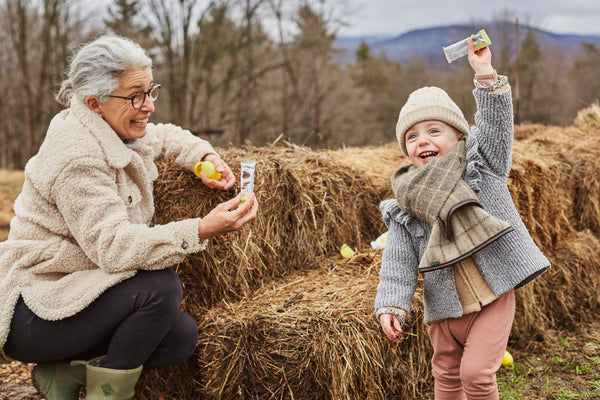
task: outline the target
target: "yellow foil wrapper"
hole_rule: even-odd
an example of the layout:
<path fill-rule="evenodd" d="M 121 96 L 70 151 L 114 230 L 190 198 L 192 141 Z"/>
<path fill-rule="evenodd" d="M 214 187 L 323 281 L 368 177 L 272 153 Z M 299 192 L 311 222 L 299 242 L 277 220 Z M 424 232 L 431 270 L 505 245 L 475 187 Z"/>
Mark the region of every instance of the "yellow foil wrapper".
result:
<path fill-rule="evenodd" d="M 482 29 L 476 34 L 471 37 L 466 38 L 460 41 L 443 48 L 444 53 L 448 63 L 450 63 L 462 57 L 467 56 L 468 52 L 468 40 L 471 39 L 476 50 L 489 46 L 492 42 L 484 29 Z"/>

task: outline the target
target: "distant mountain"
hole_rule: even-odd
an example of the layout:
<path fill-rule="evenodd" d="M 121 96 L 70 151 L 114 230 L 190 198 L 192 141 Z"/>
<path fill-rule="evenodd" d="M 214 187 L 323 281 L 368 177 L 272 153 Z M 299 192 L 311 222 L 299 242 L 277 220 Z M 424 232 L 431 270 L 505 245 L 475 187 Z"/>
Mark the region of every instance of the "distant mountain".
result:
<path fill-rule="evenodd" d="M 339 61 L 344 64 L 355 62 L 355 53 L 362 41 L 369 45 L 372 55 L 377 56 L 385 55 L 389 59 L 397 61 L 403 64 L 418 56 L 433 69 L 447 69 L 448 67 L 442 48 L 471 35 L 482 29 L 486 30 L 492 42 L 491 49 L 493 54 L 501 49 L 506 47 L 514 53 L 516 38 L 516 24 L 506 22 L 500 23 L 495 22 L 481 25 L 453 25 L 415 30 L 393 37 L 372 36 L 368 37 L 344 37 L 336 39 L 333 46 L 340 51 Z M 533 32 L 542 51 L 560 50 L 564 56 L 574 58 L 581 50 L 581 42 L 593 43 L 600 49 L 600 35 L 588 35 L 556 34 L 520 24 L 519 29 L 519 37 L 520 41 L 524 40 L 529 31 Z"/>

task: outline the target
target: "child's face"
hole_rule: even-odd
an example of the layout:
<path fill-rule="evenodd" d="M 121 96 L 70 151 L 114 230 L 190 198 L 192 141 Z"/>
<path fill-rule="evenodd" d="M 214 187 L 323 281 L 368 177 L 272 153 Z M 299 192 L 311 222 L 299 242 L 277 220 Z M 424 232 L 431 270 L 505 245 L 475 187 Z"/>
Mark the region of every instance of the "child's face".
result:
<path fill-rule="evenodd" d="M 407 130 L 405 134 L 405 139 L 406 149 L 410 160 L 415 167 L 421 167 L 434 158 L 443 156 L 449 152 L 458 142 L 462 138 L 463 134 L 450 125 L 440 121 L 434 120 L 427 120 L 417 123 Z"/>

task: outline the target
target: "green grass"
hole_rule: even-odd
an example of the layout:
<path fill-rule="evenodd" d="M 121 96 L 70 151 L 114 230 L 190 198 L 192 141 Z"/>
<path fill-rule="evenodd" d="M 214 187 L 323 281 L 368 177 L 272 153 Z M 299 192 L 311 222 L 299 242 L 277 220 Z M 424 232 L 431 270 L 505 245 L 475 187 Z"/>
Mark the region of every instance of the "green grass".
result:
<path fill-rule="evenodd" d="M 600 399 L 600 355 L 586 356 L 582 350 L 585 345 L 599 346 L 597 341 L 582 342 L 575 336 L 558 338 L 555 344 L 548 347 L 548 351 L 536 354 L 521 353 L 513 354 L 515 361 L 512 366 L 502 366 L 497 376 L 500 398 L 504 400 L 532 400 L 549 399 L 556 400 L 579 399 Z"/>

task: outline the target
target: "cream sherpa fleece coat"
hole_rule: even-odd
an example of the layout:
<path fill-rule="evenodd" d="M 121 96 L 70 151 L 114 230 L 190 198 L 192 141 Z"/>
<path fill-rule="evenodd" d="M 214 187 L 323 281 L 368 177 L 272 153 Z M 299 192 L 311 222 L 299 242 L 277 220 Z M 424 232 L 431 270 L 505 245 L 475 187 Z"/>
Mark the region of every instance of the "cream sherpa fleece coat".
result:
<path fill-rule="evenodd" d="M 15 305 L 20 295 L 35 314 L 46 320 L 59 320 L 74 315 L 86 307 L 108 288 L 135 275 L 138 269 L 151 270 L 163 269 L 182 261 L 187 255 L 206 249 L 206 242 L 200 242 L 198 236 L 198 217 L 150 227 L 149 223 L 154 214 L 153 183 L 159 175 L 154 160 L 159 156 L 171 157 L 190 171 L 207 153 L 216 153 L 209 143 L 176 126 L 168 124 L 147 124 L 147 134 L 133 147 L 127 147 L 106 122 L 79 100 L 73 99 L 70 107 L 56 115 L 50 123 L 46 137 L 38 153 L 26 164 L 23 190 L 14 204 L 15 216 L 11 221 L 8 240 L 0 244 L 0 350 L 6 342 Z"/>

